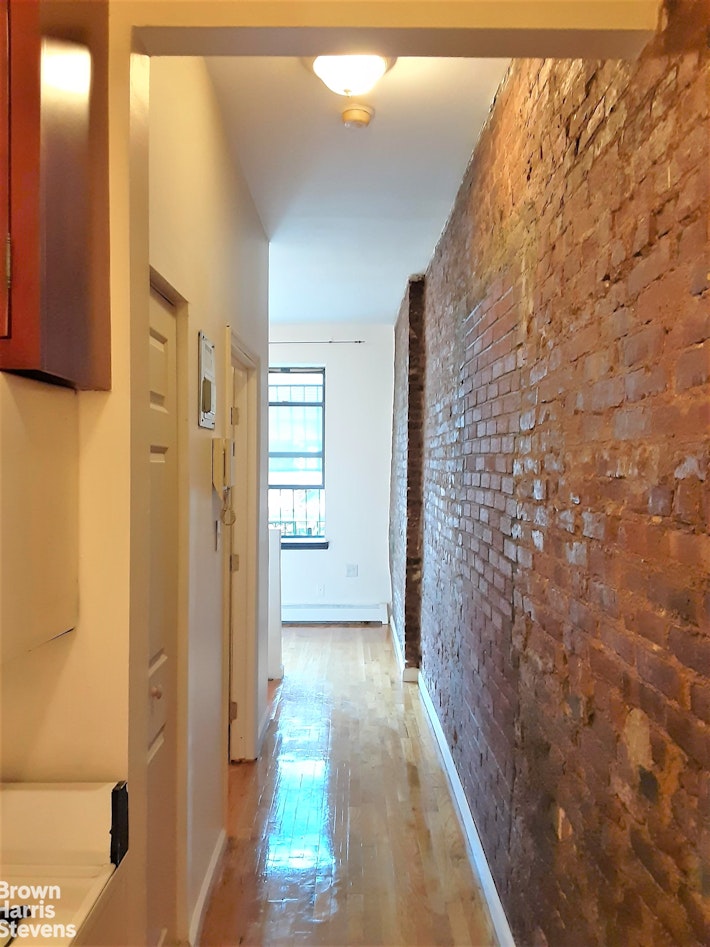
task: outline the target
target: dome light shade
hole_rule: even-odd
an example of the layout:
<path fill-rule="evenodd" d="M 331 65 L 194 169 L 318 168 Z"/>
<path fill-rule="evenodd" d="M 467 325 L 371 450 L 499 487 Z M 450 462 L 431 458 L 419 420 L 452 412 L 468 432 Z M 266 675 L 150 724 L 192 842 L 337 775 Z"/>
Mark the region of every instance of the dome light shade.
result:
<path fill-rule="evenodd" d="M 342 113 L 342 121 L 346 128 L 357 129 L 364 128 L 370 125 L 375 113 L 373 109 L 366 105 L 357 103 L 347 104 Z"/>
<path fill-rule="evenodd" d="M 338 94 L 348 96 L 363 94 L 370 91 L 392 64 L 384 57 L 373 55 L 345 55 L 341 56 L 319 56 L 314 59 L 312 67 L 314 72 L 325 84 L 330 89 Z"/>

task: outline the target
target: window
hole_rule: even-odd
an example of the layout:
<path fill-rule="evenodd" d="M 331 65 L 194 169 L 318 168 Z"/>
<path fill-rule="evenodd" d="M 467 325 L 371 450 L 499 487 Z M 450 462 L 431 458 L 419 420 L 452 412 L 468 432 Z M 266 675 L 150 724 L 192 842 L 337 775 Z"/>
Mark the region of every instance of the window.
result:
<path fill-rule="evenodd" d="M 324 406 L 325 370 L 321 368 L 274 368 L 269 370 L 269 525 L 280 527 L 284 538 L 303 539 L 323 539 L 325 527 L 324 516 Z"/>

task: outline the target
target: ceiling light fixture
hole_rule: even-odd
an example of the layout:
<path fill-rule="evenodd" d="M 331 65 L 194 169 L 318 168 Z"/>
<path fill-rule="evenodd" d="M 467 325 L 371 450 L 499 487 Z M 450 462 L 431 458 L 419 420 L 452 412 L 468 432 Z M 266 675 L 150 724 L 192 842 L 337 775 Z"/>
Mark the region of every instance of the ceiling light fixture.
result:
<path fill-rule="evenodd" d="M 342 120 L 345 127 L 357 129 L 363 128 L 368 126 L 375 114 L 374 109 L 369 106 L 358 103 L 350 103 L 342 110 Z"/>
<path fill-rule="evenodd" d="M 369 92 L 384 74 L 394 65 L 395 59 L 374 55 L 348 55 L 336 56 L 317 56 L 312 63 L 313 72 L 335 93 L 346 96 L 360 95 Z"/>

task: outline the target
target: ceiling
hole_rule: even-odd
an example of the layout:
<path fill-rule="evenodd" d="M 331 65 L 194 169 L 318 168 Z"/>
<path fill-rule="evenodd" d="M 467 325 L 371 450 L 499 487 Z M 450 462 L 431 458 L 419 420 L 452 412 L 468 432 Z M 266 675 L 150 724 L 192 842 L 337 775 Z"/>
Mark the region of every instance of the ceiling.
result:
<path fill-rule="evenodd" d="M 297 57 L 216 57 L 207 60 L 234 154 L 244 174 L 270 242 L 269 316 L 272 323 L 341 322 L 394 323 L 409 275 L 424 271 L 448 216 L 473 148 L 509 61 L 501 59 L 441 59 L 401 58 L 370 94 L 357 98 L 376 109 L 369 129 L 345 129 L 339 115 L 347 100 L 329 91 Z"/>

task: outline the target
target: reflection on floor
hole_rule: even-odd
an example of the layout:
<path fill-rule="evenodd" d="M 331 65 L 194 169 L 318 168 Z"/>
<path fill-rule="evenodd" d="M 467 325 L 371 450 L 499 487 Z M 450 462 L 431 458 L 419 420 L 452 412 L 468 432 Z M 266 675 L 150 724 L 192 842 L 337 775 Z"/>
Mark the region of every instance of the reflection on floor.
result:
<path fill-rule="evenodd" d="M 221 875 L 209 904 L 201 941 L 202 947 L 273 945 L 388 945 L 495 945 L 491 925 L 466 855 L 464 841 L 416 685 L 400 682 L 387 627 L 297 627 L 284 630 L 285 681 L 274 697 L 274 714 L 260 761 L 230 767 L 229 841 Z"/>

